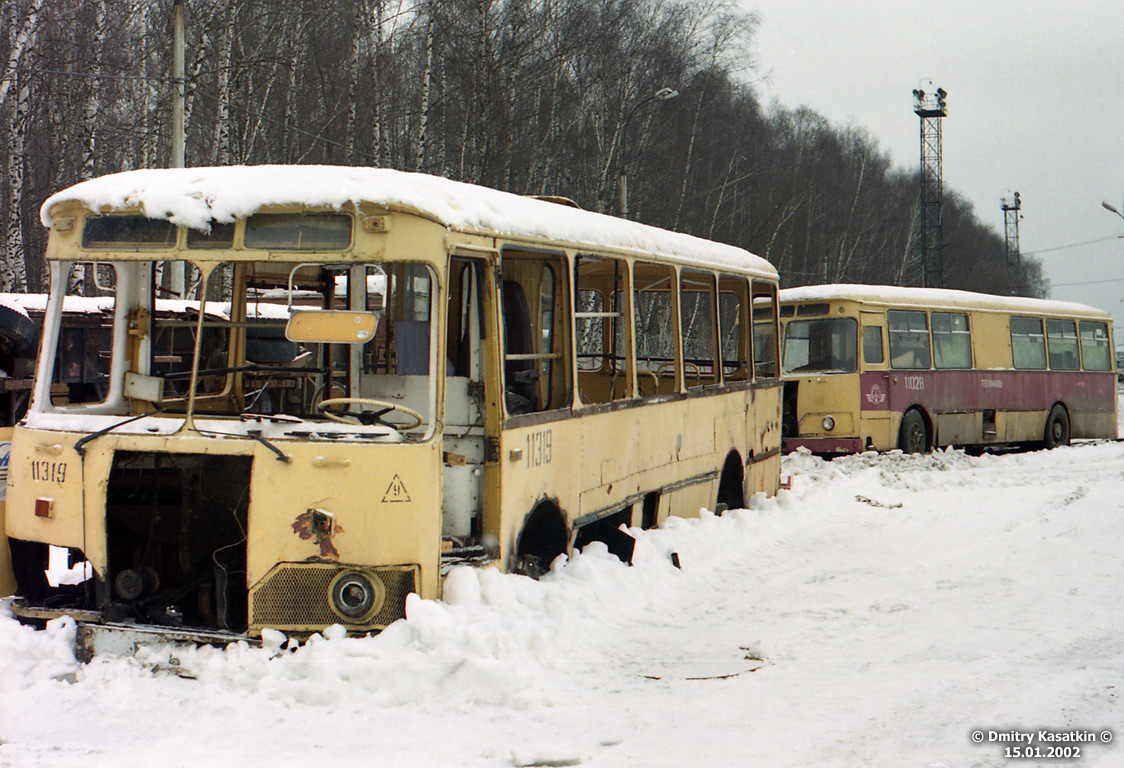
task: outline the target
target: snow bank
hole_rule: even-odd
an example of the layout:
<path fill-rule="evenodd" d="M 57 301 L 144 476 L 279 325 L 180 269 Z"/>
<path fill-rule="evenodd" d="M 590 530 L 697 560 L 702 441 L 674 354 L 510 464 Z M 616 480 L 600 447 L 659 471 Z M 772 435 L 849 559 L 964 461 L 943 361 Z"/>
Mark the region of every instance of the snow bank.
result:
<path fill-rule="evenodd" d="M 802 452 L 783 459 L 794 488 L 719 517 L 669 521 L 657 530 L 638 531 L 634 566 L 625 566 L 595 543 L 538 582 L 489 570 L 459 569 L 450 574 L 444 602 L 409 599 L 406 618 L 374 638 L 347 638 L 339 626 L 298 647 L 278 633 L 266 633 L 264 648 L 150 649 L 130 659 L 100 658 L 82 667 L 69 652 L 71 625 L 63 621 L 37 634 L 0 615 L 0 765 L 235 765 L 306 766 L 310 761 L 401 766 L 711 766 L 1000 765 L 1002 745 L 972 742 L 973 729 L 1111 728 L 1121 720 L 1119 681 L 1124 671 L 1124 612 L 1118 588 L 1124 577 L 1124 445 L 1100 442 L 1047 452 L 974 457 L 952 450 L 921 456 L 862 454 L 827 462 Z M 1081 765 L 1119 765 L 1116 743 L 1084 745 Z"/>

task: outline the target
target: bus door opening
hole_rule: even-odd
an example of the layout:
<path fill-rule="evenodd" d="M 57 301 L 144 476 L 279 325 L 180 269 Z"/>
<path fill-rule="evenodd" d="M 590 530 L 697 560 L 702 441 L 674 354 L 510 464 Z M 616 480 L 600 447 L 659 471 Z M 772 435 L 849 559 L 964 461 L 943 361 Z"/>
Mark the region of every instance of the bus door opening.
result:
<path fill-rule="evenodd" d="M 860 435 L 866 448 L 872 449 L 874 445 L 887 444 L 890 440 L 890 413 L 886 405 L 890 389 L 890 376 L 887 365 L 885 319 L 884 313 L 863 311 L 860 318 L 861 326 L 861 350 L 862 360 L 859 397 Z"/>
<path fill-rule="evenodd" d="M 484 261 L 471 258 L 453 257 L 450 261 L 447 324 L 443 451 L 444 455 L 442 519 L 442 537 L 451 540 L 452 551 L 458 552 L 476 543 L 481 535 L 486 451 L 486 407 L 483 345 L 486 335 Z"/>

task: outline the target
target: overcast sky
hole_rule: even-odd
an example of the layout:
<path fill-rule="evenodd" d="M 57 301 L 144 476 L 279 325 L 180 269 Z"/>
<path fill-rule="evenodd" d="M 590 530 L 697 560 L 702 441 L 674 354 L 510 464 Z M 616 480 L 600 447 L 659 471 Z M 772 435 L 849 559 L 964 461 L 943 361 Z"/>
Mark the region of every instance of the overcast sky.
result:
<path fill-rule="evenodd" d="M 948 92 L 948 116 L 942 121 L 944 189 L 954 190 L 974 204 L 976 216 L 1002 236 L 1004 220 L 999 199 L 1010 190 L 1022 195 L 1021 252 L 1038 255 L 1052 284 L 1051 298 L 1085 302 L 1115 314 L 1118 344 L 1124 337 L 1124 220 L 1102 208 L 1103 199 L 1124 212 L 1124 3 L 1119 0 L 947 0 L 925 3 L 901 0 L 741 0 L 760 17 L 756 48 L 760 94 L 790 107 L 807 105 L 837 124 L 864 126 L 899 167 L 919 166 L 919 118 L 914 114 L 912 91 L 927 79 Z"/>

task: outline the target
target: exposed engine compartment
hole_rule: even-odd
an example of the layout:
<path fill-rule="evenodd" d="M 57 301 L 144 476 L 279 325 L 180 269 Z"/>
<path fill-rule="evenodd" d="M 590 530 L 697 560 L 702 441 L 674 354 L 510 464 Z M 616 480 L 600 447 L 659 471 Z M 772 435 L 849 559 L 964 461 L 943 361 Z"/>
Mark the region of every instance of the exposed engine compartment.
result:
<path fill-rule="evenodd" d="M 108 570 L 105 584 L 99 584 L 99 604 L 110 621 L 134 620 L 158 625 L 207 628 L 243 632 L 247 627 L 246 536 L 252 458 L 221 455 L 117 452 L 107 484 L 106 511 Z"/>

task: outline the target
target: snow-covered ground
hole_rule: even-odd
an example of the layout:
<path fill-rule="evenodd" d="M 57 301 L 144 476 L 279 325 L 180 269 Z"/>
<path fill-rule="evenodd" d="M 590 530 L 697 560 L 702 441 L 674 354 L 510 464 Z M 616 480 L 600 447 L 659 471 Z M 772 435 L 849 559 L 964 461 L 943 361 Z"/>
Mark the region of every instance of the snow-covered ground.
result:
<path fill-rule="evenodd" d="M 784 472 L 794 478 L 793 490 L 718 517 L 671 521 L 658 530 L 637 532 L 636 566 L 627 568 L 596 544 L 540 582 L 489 571 L 459 570 L 452 575 L 445 602 L 412 601 L 408 617 L 377 637 L 350 640 L 331 631 L 292 651 L 273 636 L 268 648 L 164 650 L 133 659 L 101 658 L 80 666 L 70 653 L 73 627 L 62 621 L 39 633 L 18 625 L 0 600 L 0 766 L 384 766 L 505 768 L 511 766 L 990 766 L 1054 764 L 1044 760 L 1010 759 L 991 734 L 1046 730 L 1090 736 L 1071 765 L 1124 766 L 1124 749 L 1099 735 L 1124 723 L 1124 444 L 1100 443 L 1015 455 L 970 457 L 956 450 L 923 457 L 863 455 L 825 462 L 805 454 L 785 458 Z"/>

